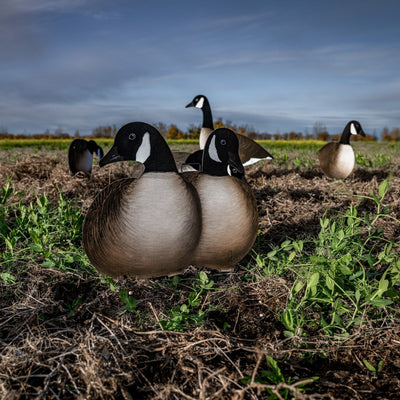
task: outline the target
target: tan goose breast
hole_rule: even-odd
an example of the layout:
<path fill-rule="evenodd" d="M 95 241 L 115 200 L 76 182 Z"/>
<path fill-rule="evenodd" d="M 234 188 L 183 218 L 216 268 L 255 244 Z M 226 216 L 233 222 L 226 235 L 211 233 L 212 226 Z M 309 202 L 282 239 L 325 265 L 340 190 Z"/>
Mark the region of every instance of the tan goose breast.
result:
<path fill-rule="evenodd" d="M 112 183 L 98 195 L 89 210 L 85 219 L 83 235 L 84 247 L 91 262 L 100 272 L 113 277 L 128 275 L 143 278 L 170 275 L 182 272 L 191 262 L 192 256 L 200 236 L 201 226 L 201 219 L 198 196 L 192 185 L 186 182 L 175 172 L 154 173 L 148 172 L 138 179 L 126 179 Z"/>
<path fill-rule="evenodd" d="M 350 144 L 336 143 L 331 142 L 325 145 L 323 148 L 319 150 L 318 155 L 321 169 L 329 178 L 343 179 L 347 178 L 353 170 L 355 162 L 355 157 L 354 152 Z"/>
<path fill-rule="evenodd" d="M 199 243 L 194 253 L 193 264 L 199 267 L 206 267 L 219 270 L 232 269 L 250 250 L 257 236 L 258 224 L 258 216 L 255 197 L 249 186 L 238 179 L 228 176 L 219 177 L 202 174 L 197 174 L 193 180 L 194 185 L 199 194 L 202 213 L 202 230 Z"/>

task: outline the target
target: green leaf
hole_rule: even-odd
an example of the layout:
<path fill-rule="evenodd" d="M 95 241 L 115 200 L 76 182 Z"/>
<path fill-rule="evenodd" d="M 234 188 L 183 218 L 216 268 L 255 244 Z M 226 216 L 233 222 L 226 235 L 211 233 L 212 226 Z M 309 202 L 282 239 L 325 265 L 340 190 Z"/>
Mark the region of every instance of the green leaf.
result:
<path fill-rule="evenodd" d="M 285 380 L 278 365 L 276 360 L 269 356 L 266 356 L 266 359 L 273 373 L 268 373 L 271 371 L 262 371 L 269 375 L 268 378 L 274 382 L 275 383 L 285 382 Z"/>
<path fill-rule="evenodd" d="M 379 195 L 382 199 L 385 196 L 389 188 L 389 184 L 387 180 L 384 180 L 379 186 L 378 193 L 379 191 Z"/>
<path fill-rule="evenodd" d="M 295 257 L 296 256 L 296 252 L 294 251 L 290 253 L 287 260 L 288 263 L 292 261 Z"/>
<path fill-rule="evenodd" d="M 128 294 L 128 290 L 124 289 L 121 289 L 120 292 L 120 296 L 121 300 L 126 304 L 122 307 L 126 310 L 129 311 L 135 311 L 137 306 L 137 304 L 136 299 Z"/>
<path fill-rule="evenodd" d="M 389 281 L 386 279 L 381 279 L 379 283 L 379 290 L 383 293 L 387 290 L 389 285 Z"/>
<path fill-rule="evenodd" d="M 375 374 L 376 372 L 376 368 L 366 360 L 363 360 L 363 362 L 367 369 L 371 372 Z"/>
<path fill-rule="evenodd" d="M 207 275 L 204 271 L 201 271 L 198 276 L 199 279 L 202 284 L 206 284 L 207 283 L 209 279 Z"/>
<path fill-rule="evenodd" d="M 41 264 L 41 265 L 46 268 L 54 268 L 56 265 L 55 261 L 51 260 L 52 259 L 48 259 Z"/>
<path fill-rule="evenodd" d="M 304 285 L 302 281 L 298 281 L 294 288 L 292 289 L 292 293 L 295 295 L 300 292 L 301 288 L 302 289 Z"/>
<path fill-rule="evenodd" d="M 1 273 L 0 276 L 4 283 L 7 284 L 14 284 L 15 282 L 15 277 L 11 274 L 8 272 L 3 272 L 5 273 Z"/>
<path fill-rule="evenodd" d="M 307 288 L 312 288 L 317 286 L 320 278 L 320 274 L 317 272 L 316 272 L 312 274 L 307 284 Z"/>
<path fill-rule="evenodd" d="M 326 286 L 327 286 L 329 290 L 333 291 L 335 286 L 334 280 L 328 275 L 326 277 Z"/>
<path fill-rule="evenodd" d="M 375 299 L 371 301 L 371 304 L 377 307 L 384 307 L 388 305 L 393 304 L 393 301 L 388 299 Z"/>

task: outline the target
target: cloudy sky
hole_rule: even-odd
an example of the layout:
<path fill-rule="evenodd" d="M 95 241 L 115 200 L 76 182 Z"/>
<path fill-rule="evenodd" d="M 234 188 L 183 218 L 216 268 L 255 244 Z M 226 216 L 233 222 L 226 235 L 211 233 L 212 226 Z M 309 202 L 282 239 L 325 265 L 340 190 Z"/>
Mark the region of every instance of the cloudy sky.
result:
<path fill-rule="evenodd" d="M 0 130 L 16 133 L 36 133 L 59 128 L 72 134 L 78 129 L 83 136 L 99 125 L 120 125 L 132 121 L 175 123 L 182 129 L 201 122 L 200 110 L 184 108 L 195 95 L 202 93 L 209 97 L 214 117 L 249 126 L 260 132 L 311 131 L 316 121 L 325 125 L 331 134 L 342 130 L 348 119 L 358 119 L 368 133 L 380 132 L 384 126 L 400 128 L 400 2 L 396 0 L 277 1 L 267 0 L 225 1 L 209 0 L 193 1 L 155 0 L 0 0 Z"/>

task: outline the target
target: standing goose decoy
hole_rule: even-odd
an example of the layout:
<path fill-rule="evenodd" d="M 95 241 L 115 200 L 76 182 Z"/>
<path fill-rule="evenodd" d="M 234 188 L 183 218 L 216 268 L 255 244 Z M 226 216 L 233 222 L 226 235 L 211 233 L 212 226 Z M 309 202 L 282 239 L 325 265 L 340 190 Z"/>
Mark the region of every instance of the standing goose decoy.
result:
<path fill-rule="evenodd" d="M 68 161 L 70 170 L 73 176 L 78 172 L 83 172 L 88 175 L 92 174 L 91 173 L 93 161 L 93 155 L 95 153 L 100 160 L 103 156 L 103 151 L 101 147 L 93 140 L 87 141 L 83 139 L 74 139 L 71 143 L 69 147 L 68 154 Z"/>
<path fill-rule="evenodd" d="M 242 163 L 245 166 L 251 165 L 262 160 L 273 159 L 272 155 L 262 146 L 251 139 L 243 135 L 236 134 L 239 141 L 239 156 Z M 201 109 L 203 113 L 203 123 L 201 128 L 199 141 L 201 150 L 204 149 L 207 139 L 213 130 L 213 121 L 210 104 L 205 95 L 197 95 L 192 101 L 192 102 L 186 105 L 186 108 L 191 107 L 195 107 Z M 186 160 L 186 164 L 190 162 L 190 160 Z M 196 168 L 195 164 L 193 168 Z"/>
<path fill-rule="evenodd" d="M 331 142 L 327 144 L 319 150 L 318 155 L 321 170 L 330 178 L 344 179 L 348 177 L 353 170 L 355 162 L 355 157 L 354 152 L 350 143 L 350 139 L 351 135 L 359 135 L 366 136 L 359 122 L 355 120 L 348 122 L 344 129 L 339 142 Z"/>
<path fill-rule="evenodd" d="M 190 264 L 200 236 L 201 228 L 201 213 L 198 195 L 193 186 L 179 175 L 171 151 L 159 132 L 152 126 L 138 121 L 124 126 L 118 131 L 112 148 L 100 161 L 101 168 L 110 163 L 127 160 L 134 160 L 144 164 L 144 173 L 139 179 L 127 178 L 115 181 L 98 194 L 87 212 L 83 228 L 83 244 L 90 261 L 97 270 L 112 277 L 130 276 L 145 278 L 172 275 L 182 272 Z"/>
<path fill-rule="evenodd" d="M 258 215 L 255 197 L 251 189 L 244 180 L 244 169 L 238 154 L 239 141 L 236 134 L 227 128 L 218 128 L 208 138 L 203 152 L 202 169 L 203 173 L 197 172 L 186 172 L 182 174 L 187 181 L 192 183 L 199 194 L 202 216 L 202 229 L 199 243 L 194 253 L 193 264 L 199 267 L 206 267 L 219 270 L 231 270 L 241 260 L 245 257 L 252 247 L 257 236 L 258 224 Z"/>

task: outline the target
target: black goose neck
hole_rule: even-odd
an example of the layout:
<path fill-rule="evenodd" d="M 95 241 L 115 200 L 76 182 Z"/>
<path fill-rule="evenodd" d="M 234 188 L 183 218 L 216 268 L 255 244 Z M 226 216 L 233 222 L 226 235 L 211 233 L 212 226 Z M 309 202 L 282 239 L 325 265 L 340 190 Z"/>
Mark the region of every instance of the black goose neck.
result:
<path fill-rule="evenodd" d="M 151 137 L 151 151 L 149 156 L 145 162 L 144 161 L 145 171 L 143 172 L 178 172 L 172 153 L 168 145 L 164 139 L 161 136 Z"/>
<path fill-rule="evenodd" d="M 204 103 L 202 107 L 203 117 L 203 123 L 202 127 L 205 128 L 214 129 L 213 125 L 213 121 L 211 109 L 210 105 L 207 99 L 207 98 L 204 97 Z"/>
<path fill-rule="evenodd" d="M 348 124 L 343 131 L 342 135 L 341 135 L 339 143 L 344 144 L 350 145 L 350 137 L 351 136 L 350 125 Z"/>
<path fill-rule="evenodd" d="M 223 164 L 223 163 L 212 160 L 209 156 L 207 152 L 203 152 L 202 171 L 204 173 L 209 175 L 218 176 L 223 176 L 227 175 L 227 165 Z"/>

